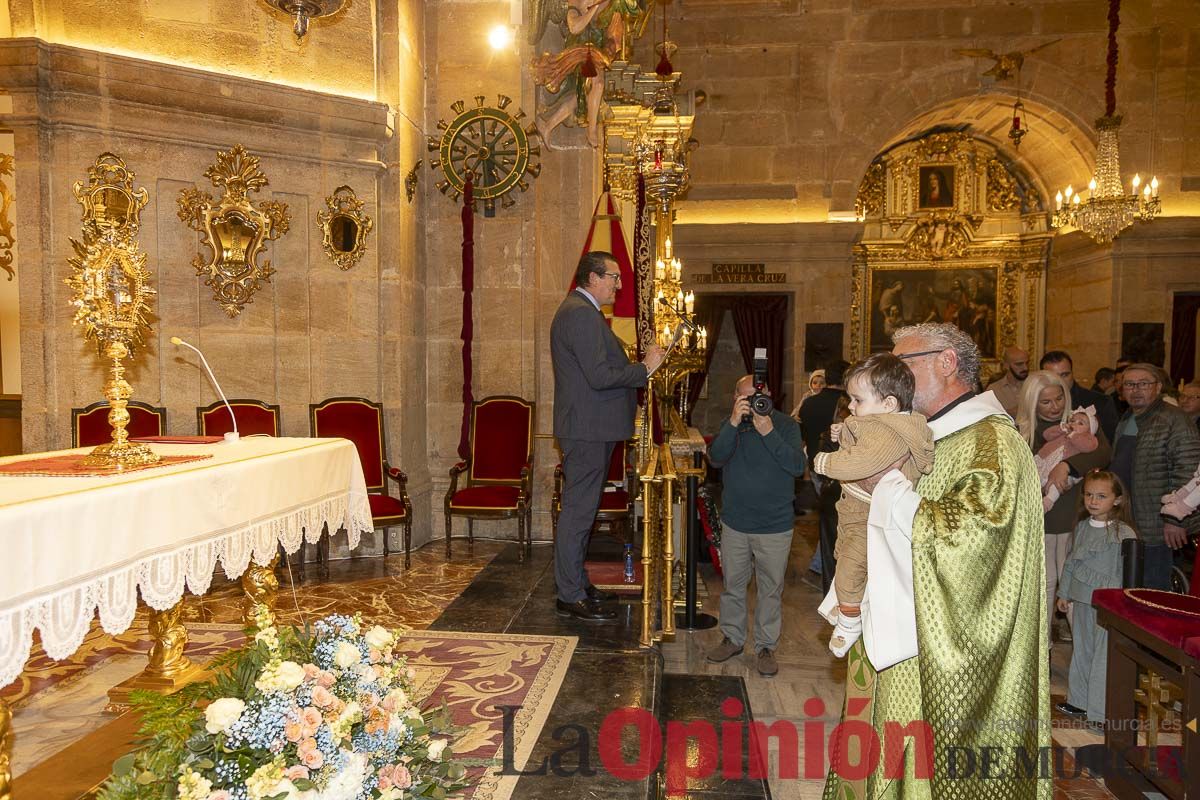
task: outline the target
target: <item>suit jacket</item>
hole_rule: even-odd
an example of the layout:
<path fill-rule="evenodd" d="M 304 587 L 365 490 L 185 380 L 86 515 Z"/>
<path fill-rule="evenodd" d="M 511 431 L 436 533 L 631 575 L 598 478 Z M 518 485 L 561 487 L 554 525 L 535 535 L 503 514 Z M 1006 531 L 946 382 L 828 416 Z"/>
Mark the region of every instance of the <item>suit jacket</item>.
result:
<path fill-rule="evenodd" d="M 831 387 L 824 387 L 821 392 L 806 399 L 800 406 L 799 417 L 807 456 L 811 464 L 819 449 L 821 435 L 828 432 L 832 424 L 839 398 L 845 394 L 843 390 Z"/>
<path fill-rule="evenodd" d="M 643 364 L 630 362 L 620 341 L 607 324 L 602 313 L 579 290 L 572 290 L 563 301 L 555 314 L 551 327 L 551 351 L 554 373 L 554 435 L 559 438 L 603 442 L 624 441 L 633 436 L 636 406 L 636 388 L 647 386 L 647 372 Z"/>

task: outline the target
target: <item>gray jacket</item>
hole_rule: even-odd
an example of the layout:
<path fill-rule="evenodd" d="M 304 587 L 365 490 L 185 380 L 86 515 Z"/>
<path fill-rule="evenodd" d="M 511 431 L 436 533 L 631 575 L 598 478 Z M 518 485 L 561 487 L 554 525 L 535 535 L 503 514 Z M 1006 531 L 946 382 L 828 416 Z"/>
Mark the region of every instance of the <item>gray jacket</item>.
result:
<path fill-rule="evenodd" d="M 579 290 L 574 290 L 563 300 L 554 317 L 551 327 L 551 351 L 554 373 L 554 433 L 557 438 L 602 442 L 625 441 L 633 436 L 636 406 L 636 388 L 647 386 L 647 370 L 641 363 L 630 362 L 620 341 L 607 324 L 602 313 Z"/>
<path fill-rule="evenodd" d="M 1122 418 L 1122 423 L 1131 416 L 1135 417 L 1138 430 L 1133 457 L 1132 513 L 1139 537 L 1148 544 L 1162 544 L 1164 519 L 1160 514 L 1161 496 L 1179 488 L 1190 481 L 1200 461 L 1200 436 L 1190 417 L 1176 407 L 1165 403 L 1161 398 L 1137 416 L 1128 410 Z M 1181 525 L 1194 535 L 1200 529 L 1200 513 L 1193 513 Z M 1118 442 L 1118 448 L 1126 444 Z"/>

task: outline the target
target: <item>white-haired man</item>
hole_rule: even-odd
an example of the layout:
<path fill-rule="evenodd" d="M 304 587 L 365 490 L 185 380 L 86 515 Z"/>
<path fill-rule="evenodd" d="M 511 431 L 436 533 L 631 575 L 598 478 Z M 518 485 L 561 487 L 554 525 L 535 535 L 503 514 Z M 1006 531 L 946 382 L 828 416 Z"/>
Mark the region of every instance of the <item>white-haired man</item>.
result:
<path fill-rule="evenodd" d="M 958 797 L 1049 800 L 1052 780 L 1038 778 L 1038 750 L 1050 745 L 1042 509 L 1038 475 L 1028 446 L 991 392 L 975 396 L 980 354 L 974 342 L 954 325 L 929 323 L 898 329 L 893 352 L 913 369 L 916 387 L 912 410 L 926 416 L 935 438 L 934 467 L 914 486 L 895 468 L 859 484 L 873 493 L 868 528 L 868 582 L 862 608 L 865 652 L 878 674 L 866 710 L 852 716 L 872 723 L 886 749 L 866 788 L 868 797 Z M 990 761 L 987 769 L 964 772 L 963 752 Z M 842 797 L 842 778 L 832 771 L 824 796 Z M 855 746 L 849 740 L 832 742 L 832 748 Z M 897 762 L 903 746 L 903 770 Z"/>

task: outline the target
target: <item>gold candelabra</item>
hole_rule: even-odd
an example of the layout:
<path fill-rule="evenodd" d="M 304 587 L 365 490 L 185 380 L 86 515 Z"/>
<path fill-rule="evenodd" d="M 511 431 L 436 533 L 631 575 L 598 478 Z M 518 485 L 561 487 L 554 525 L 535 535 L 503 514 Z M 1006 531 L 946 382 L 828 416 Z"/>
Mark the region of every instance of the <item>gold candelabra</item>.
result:
<path fill-rule="evenodd" d="M 110 407 L 108 418 L 112 431 L 112 441 L 94 448 L 84 461 L 85 465 L 123 468 L 159 462 L 159 457 L 145 444 L 129 442 L 126 427 L 130 419 L 127 407 L 133 389 L 125 377 L 125 362 L 150 328 L 147 317 L 152 289 L 145 254 L 138 249 L 137 234 L 140 212 L 147 201 L 146 189 L 132 190 L 134 175 L 117 155 L 104 152 L 89 170 L 88 182 L 76 181 L 73 192 L 83 208 L 83 241 L 70 240 L 76 255 L 68 260 L 73 273 L 64 281 L 73 291 L 74 323 L 84 326 L 84 337 L 96 341 L 101 356 L 109 361 L 109 376 L 103 391 Z"/>

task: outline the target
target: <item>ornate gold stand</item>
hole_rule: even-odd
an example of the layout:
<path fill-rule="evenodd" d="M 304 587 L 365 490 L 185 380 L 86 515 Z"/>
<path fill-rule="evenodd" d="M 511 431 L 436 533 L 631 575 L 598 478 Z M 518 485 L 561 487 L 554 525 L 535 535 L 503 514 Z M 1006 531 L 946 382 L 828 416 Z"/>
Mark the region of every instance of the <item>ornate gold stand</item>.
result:
<path fill-rule="evenodd" d="M 255 624 L 255 606 L 264 604 L 274 616 L 276 593 L 279 587 L 279 582 L 274 571 L 279 561 L 278 551 L 267 566 L 261 566 L 251 563 L 241 580 L 244 595 L 243 602 L 243 621 L 248 627 Z"/>
<path fill-rule="evenodd" d="M 12 781 L 11 768 L 11 760 L 14 736 L 11 710 L 8 704 L 4 699 L 0 697 L 0 800 L 11 800 L 12 796 L 11 785 Z"/>
<path fill-rule="evenodd" d="M 151 690 L 169 694 L 174 692 L 203 675 L 204 668 L 194 664 L 183 653 L 188 640 L 186 628 L 180 620 L 183 603 L 181 601 L 165 611 L 151 610 L 148 627 L 152 642 L 146 669 L 109 690 L 109 701 L 104 710 L 109 713 L 122 713 L 128 709 L 130 692 L 138 689 Z"/>
<path fill-rule="evenodd" d="M 129 354 L 129 348 L 120 340 L 110 340 L 105 347 L 105 356 L 111 360 L 110 376 L 105 386 L 104 395 L 109 400 L 110 410 L 108 420 L 112 429 L 112 441 L 94 448 L 84 460 L 84 464 L 90 466 L 137 466 L 160 462 L 160 457 L 145 444 L 129 442 L 126 427 L 130 418 L 126 405 L 132 394 L 132 386 L 125 380 L 123 361 Z"/>

